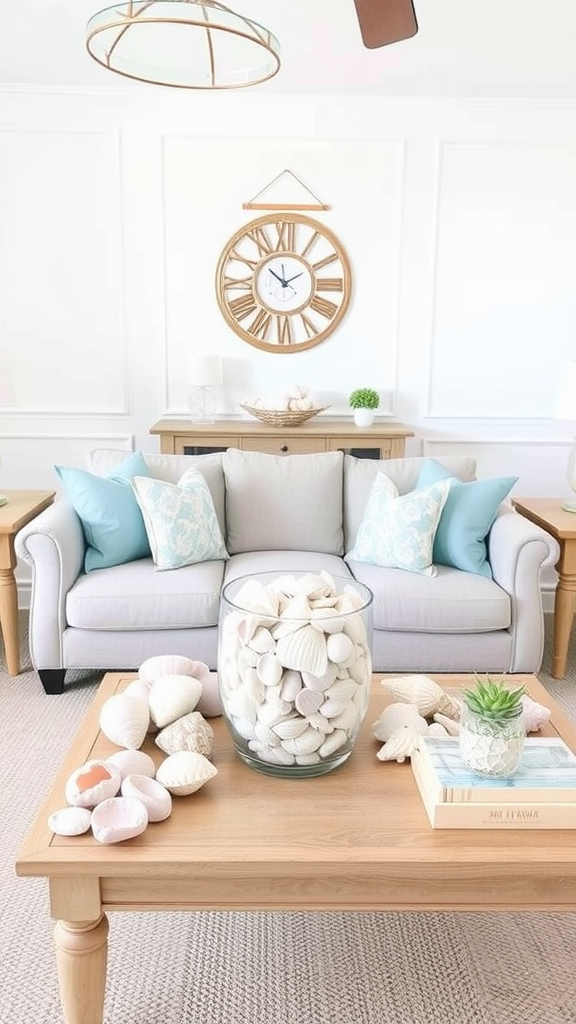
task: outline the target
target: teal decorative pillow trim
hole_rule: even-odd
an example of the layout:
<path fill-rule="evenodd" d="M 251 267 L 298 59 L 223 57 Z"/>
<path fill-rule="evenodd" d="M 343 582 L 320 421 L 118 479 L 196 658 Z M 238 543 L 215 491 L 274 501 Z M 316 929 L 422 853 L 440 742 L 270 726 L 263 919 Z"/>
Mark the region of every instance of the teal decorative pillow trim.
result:
<path fill-rule="evenodd" d="M 101 477 L 73 467 L 55 466 L 56 471 L 62 482 L 65 493 L 80 518 L 87 546 L 84 564 L 85 572 L 125 563 L 150 555 L 150 549 L 142 516 L 130 484 L 132 477 L 137 474 L 141 476 L 149 475 L 147 464 L 141 451 L 132 454 L 108 477 Z"/>
<path fill-rule="evenodd" d="M 187 470 L 176 484 L 145 477 L 136 477 L 132 482 L 132 487 L 142 513 L 153 559 L 157 570 L 176 569 L 186 565 L 229 557 L 223 539 L 209 487 L 200 471 L 192 467 Z"/>
<path fill-rule="evenodd" d="M 450 480 L 450 490 L 440 520 L 434 541 L 433 558 L 435 563 L 449 566 L 492 578 L 492 572 L 488 559 L 486 539 L 501 504 L 519 479 L 513 476 L 468 482 L 459 480 L 434 459 L 427 459 L 423 466 L 418 481 L 418 487 L 426 487 L 436 481 Z"/>
<path fill-rule="evenodd" d="M 383 472 L 378 472 L 372 487 L 352 551 L 344 555 L 347 561 L 359 561 L 386 567 L 398 568 L 430 576 L 436 575 L 436 569 L 432 563 L 433 543 L 440 516 L 448 495 L 450 485 L 448 481 L 441 481 L 423 489 L 400 496 L 396 487 Z"/>

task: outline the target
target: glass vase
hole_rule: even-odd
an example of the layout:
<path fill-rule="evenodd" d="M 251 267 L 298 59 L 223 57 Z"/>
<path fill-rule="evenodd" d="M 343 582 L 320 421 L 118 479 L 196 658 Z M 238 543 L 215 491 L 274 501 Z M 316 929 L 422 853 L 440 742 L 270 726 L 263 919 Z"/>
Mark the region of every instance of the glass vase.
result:
<path fill-rule="evenodd" d="M 526 733 L 522 717 L 523 708 L 519 707 L 517 715 L 503 721 L 494 721 L 474 712 L 463 701 L 459 738 L 460 755 L 464 764 L 470 769 L 480 776 L 491 778 L 505 778 L 513 775 L 520 766 Z"/>
<path fill-rule="evenodd" d="M 345 762 L 351 753 L 368 706 L 372 671 L 372 591 L 351 578 L 302 571 L 283 574 L 263 573 L 237 578 L 223 587 L 220 609 L 218 661 L 218 676 L 223 715 L 239 756 L 252 769 L 274 776 L 309 777 L 324 774 Z"/>

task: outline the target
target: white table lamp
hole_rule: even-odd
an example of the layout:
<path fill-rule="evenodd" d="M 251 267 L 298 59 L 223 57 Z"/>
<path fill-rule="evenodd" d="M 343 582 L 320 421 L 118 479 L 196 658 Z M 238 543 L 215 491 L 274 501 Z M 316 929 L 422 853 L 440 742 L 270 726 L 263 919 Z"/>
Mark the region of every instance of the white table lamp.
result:
<path fill-rule="evenodd" d="M 576 422 L 576 361 L 570 361 L 562 365 L 556 407 L 556 418 Z M 572 447 L 568 457 L 567 480 L 570 487 L 576 494 L 576 442 Z M 562 503 L 562 509 L 569 512 L 576 513 L 576 500 L 570 499 Z"/>
<path fill-rule="evenodd" d="M 192 386 L 188 400 L 190 418 L 193 423 L 206 423 L 213 422 L 213 418 L 218 406 L 218 397 L 215 389 L 222 385 L 222 362 L 219 356 L 206 355 L 208 356 L 193 356 L 190 360 L 189 373 Z"/>

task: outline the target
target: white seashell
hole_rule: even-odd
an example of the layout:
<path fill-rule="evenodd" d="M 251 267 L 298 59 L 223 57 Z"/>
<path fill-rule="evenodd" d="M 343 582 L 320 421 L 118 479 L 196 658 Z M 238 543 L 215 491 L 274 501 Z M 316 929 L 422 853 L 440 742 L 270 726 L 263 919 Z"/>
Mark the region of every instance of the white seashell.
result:
<path fill-rule="evenodd" d="M 74 771 L 69 777 L 65 785 L 65 798 L 68 804 L 78 807 L 93 808 L 103 800 L 116 795 L 120 789 L 121 781 L 120 770 L 114 765 L 104 760 L 92 759 Z"/>
<path fill-rule="evenodd" d="M 306 687 L 315 691 L 319 691 L 323 692 L 332 687 L 336 679 L 337 667 L 335 663 L 328 663 L 326 670 L 322 675 L 317 675 L 307 672 L 302 672 L 302 679 Z"/>
<path fill-rule="evenodd" d="M 296 756 L 309 753 L 318 750 L 324 739 L 324 734 L 313 728 L 307 727 L 303 733 L 296 737 L 284 739 L 280 742 L 283 749 Z"/>
<path fill-rule="evenodd" d="M 354 645 L 351 639 L 345 633 L 339 632 L 328 636 L 326 643 L 326 649 L 329 660 L 338 663 L 345 662 L 355 650 Z"/>
<path fill-rule="evenodd" d="M 298 737 L 308 729 L 308 723 L 306 719 L 301 717 L 284 718 L 274 725 L 271 731 L 283 740 Z"/>
<path fill-rule="evenodd" d="M 264 702 L 257 710 L 257 717 L 259 721 L 271 728 L 287 715 L 291 709 L 290 704 L 274 697 Z"/>
<path fill-rule="evenodd" d="M 91 815 L 91 811 L 86 808 L 74 806 L 68 806 L 52 813 L 48 819 L 48 827 L 56 834 L 62 836 L 76 836 L 85 833 L 90 829 Z"/>
<path fill-rule="evenodd" d="M 523 707 L 521 718 L 527 733 L 536 732 L 551 718 L 551 709 L 535 701 L 529 695 L 524 694 L 521 699 Z"/>
<path fill-rule="evenodd" d="M 366 628 L 364 620 L 360 614 L 356 615 L 350 615 L 344 619 L 343 631 L 354 643 L 366 646 L 367 642 L 367 637 Z"/>
<path fill-rule="evenodd" d="M 283 749 L 281 745 L 278 746 L 261 750 L 258 755 L 261 760 L 274 764 L 279 764 L 285 766 L 290 766 L 294 764 L 295 760 L 294 755 Z"/>
<path fill-rule="evenodd" d="M 216 717 L 222 715 L 222 705 L 219 690 L 218 673 L 214 671 L 209 671 L 201 680 L 202 692 L 195 709 L 206 718 Z"/>
<path fill-rule="evenodd" d="M 327 698 L 338 697 L 342 699 L 349 699 L 354 696 L 358 688 L 358 684 L 353 680 L 348 677 L 344 679 L 336 679 L 332 685 L 325 691 L 325 695 Z"/>
<path fill-rule="evenodd" d="M 275 642 L 270 630 L 260 625 L 255 631 L 248 644 L 250 649 L 259 654 L 263 654 L 268 651 L 273 651 L 275 648 Z"/>
<path fill-rule="evenodd" d="M 146 829 L 148 822 L 148 812 L 141 800 L 131 797 L 120 796 L 104 800 L 95 807 L 91 817 L 91 827 L 95 839 L 104 844 L 111 844 L 123 841 L 140 835 Z"/>
<path fill-rule="evenodd" d="M 334 726 L 331 721 L 327 719 L 318 711 L 308 715 L 307 719 L 310 726 L 317 731 L 321 732 L 324 736 L 334 731 Z"/>
<path fill-rule="evenodd" d="M 299 625 L 302 625 L 302 621 L 307 622 L 310 618 L 312 611 L 305 591 L 294 595 L 282 609 L 281 618 L 300 620 Z"/>
<path fill-rule="evenodd" d="M 316 676 L 322 676 L 326 671 L 328 663 L 325 636 L 307 624 L 296 632 L 278 639 L 277 648 L 277 655 L 280 662 L 285 668 L 308 672 Z"/>
<path fill-rule="evenodd" d="M 330 720 L 335 729 L 344 729 L 347 733 L 357 726 L 359 718 L 359 712 L 354 702 L 351 702 L 341 714 Z"/>
<path fill-rule="evenodd" d="M 392 760 L 403 762 L 406 758 L 411 756 L 418 742 L 419 735 L 416 731 L 409 727 L 399 727 L 389 738 L 380 749 L 376 755 L 378 759 L 383 761 Z"/>
<path fill-rule="evenodd" d="M 331 719 L 338 717 L 350 707 L 350 700 L 336 697 L 325 700 L 319 709 L 320 713 L 326 718 Z"/>
<path fill-rule="evenodd" d="M 209 758 L 212 752 L 214 737 L 214 732 L 211 726 L 198 711 L 189 713 L 167 726 L 156 735 L 155 743 L 164 753 L 171 754 L 181 750 L 190 750 L 195 751 Z"/>
<path fill-rule="evenodd" d="M 422 675 L 407 675 L 405 676 L 382 680 L 382 685 L 399 700 L 416 705 L 420 713 L 425 717 L 433 716 L 437 711 L 457 721 L 461 718 L 461 702 L 449 696 L 434 680 Z"/>
<path fill-rule="evenodd" d="M 231 692 L 227 700 L 227 710 L 230 715 L 235 718 L 240 718 L 248 722 L 253 726 L 257 718 L 259 704 L 254 699 L 246 686 L 241 686 Z"/>
<path fill-rule="evenodd" d="M 446 716 L 440 712 L 436 712 L 433 717 L 434 722 L 441 724 L 448 735 L 453 736 L 458 736 L 460 732 L 460 726 L 458 722 Z"/>
<path fill-rule="evenodd" d="M 147 702 L 149 693 L 150 685 L 141 678 L 135 678 L 122 692 L 125 694 L 142 698 Z"/>
<path fill-rule="evenodd" d="M 317 712 L 324 699 L 324 694 L 321 690 L 315 691 L 308 688 L 302 688 L 295 698 L 295 707 L 300 714 L 307 717 Z"/>
<path fill-rule="evenodd" d="M 385 743 L 397 729 L 410 726 L 418 734 L 425 734 L 429 726 L 426 719 L 420 715 L 415 705 L 397 702 L 389 705 L 383 709 L 378 719 L 372 726 L 373 736 Z"/>
<path fill-rule="evenodd" d="M 278 612 L 278 600 L 271 588 L 267 588 L 262 582 L 256 579 L 247 579 L 236 594 L 234 600 L 235 605 L 256 614 L 276 619 Z"/>
<path fill-rule="evenodd" d="M 156 766 L 152 757 L 143 751 L 139 750 L 120 750 L 106 758 L 107 763 L 111 763 L 120 771 L 121 779 L 123 779 L 130 774 L 135 774 L 146 775 L 154 779 L 156 772 Z"/>
<path fill-rule="evenodd" d="M 191 676 L 178 674 L 159 678 L 151 686 L 149 697 L 150 714 L 156 725 L 161 728 L 173 721 L 194 710 L 200 699 L 202 692 L 202 684 L 200 680 Z"/>
<path fill-rule="evenodd" d="M 264 746 L 275 746 L 279 744 L 280 740 L 279 736 L 268 726 L 260 720 L 257 720 L 254 726 L 254 734 L 261 747 Z M 254 749 L 258 749 L 255 746 Z"/>
<path fill-rule="evenodd" d="M 446 729 L 441 723 L 434 721 L 429 726 L 427 731 L 427 735 L 434 737 L 446 738 L 450 735 Z"/>
<path fill-rule="evenodd" d="M 320 763 L 321 759 L 319 753 L 315 752 L 310 752 L 312 753 L 298 755 L 294 758 L 297 765 L 304 766 L 311 765 Z"/>
<path fill-rule="evenodd" d="M 265 686 L 273 686 L 279 683 L 282 678 L 283 672 L 283 666 L 274 652 L 270 651 L 260 656 L 256 668 L 258 676 Z"/>
<path fill-rule="evenodd" d="M 176 655 L 158 655 L 150 658 L 140 665 L 138 672 L 140 678 L 151 685 L 158 678 L 174 675 L 190 675 L 200 679 L 208 670 L 208 666 L 201 662 L 194 661 L 186 656 Z"/>
<path fill-rule="evenodd" d="M 180 751 L 170 755 L 162 762 L 157 771 L 156 778 L 159 783 L 164 786 L 174 795 L 187 795 L 195 792 L 217 774 L 217 769 L 208 759 L 201 754 L 191 751 Z"/>
<path fill-rule="evenodd" d="M 344 745 L 348 739 L 348 735 L 345 730 L 337 729 L 327 736 L 319 749 L 319 753 L 322 758 L 329 757 Z"/>
<path fill-rule="evenodd" d="M 123 779 L 121 790 L 122 795 L 126 797 L 133 797 L 141 801 L 147 809 L 149 823 L 162 821 L 170 816 L 172 809 L 172 798 L 167 789 L 154 779 L 144 775 L 132 774 Z"/>
<path fill-rule="evenodd" d="M 124 693 L 119 693 L 108 698 L 101 708 L 99 724 L 102 731 L 107 738 L 117 745 L 129 749 L 138 749 L 144 741 L 150 725 L 150 714 L 148 702 L 145 698 Z"/>
<path fill-rule="evenodd" d="M 284 671 L 281 682 L 280 695 L 282 699 L 288 702 L 293 702 L 301 691 L 302 687 L 302 678 L 300 673 L 289 669 Z"/>

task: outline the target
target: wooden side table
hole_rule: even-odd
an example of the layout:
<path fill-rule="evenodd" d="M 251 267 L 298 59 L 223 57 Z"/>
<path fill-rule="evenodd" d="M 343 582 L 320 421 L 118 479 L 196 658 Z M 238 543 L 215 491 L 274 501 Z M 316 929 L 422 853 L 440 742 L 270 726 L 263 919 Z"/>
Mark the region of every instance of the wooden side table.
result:
<path fill-rule="evenodd" d="M 17 676 L 20 671 L 17 588 L 14 573 L 17 561 L 14 548 L 14 538 L 18 531 L 53 502 L 55 495 L 55 491 L 39 490 L 8 490 L 3 492 L 8 501 L 0 507 L 0 627 L 3 635 L 8 671 L 10 675 Z"/>
<path fill-rule="evenodd" d="M 561 551 L 559 560 L 556 566 L 559 576 L 555 595 L 554 614 L 554 642 L 551 674 L 554 678 L 561 679 L 565 676 L 569 641 L 576 607 L 576 514 L 562 510 L 562 498 L 512 498 L 512 503 L 518 512 L 548 532 L 558 541 Z"/>

